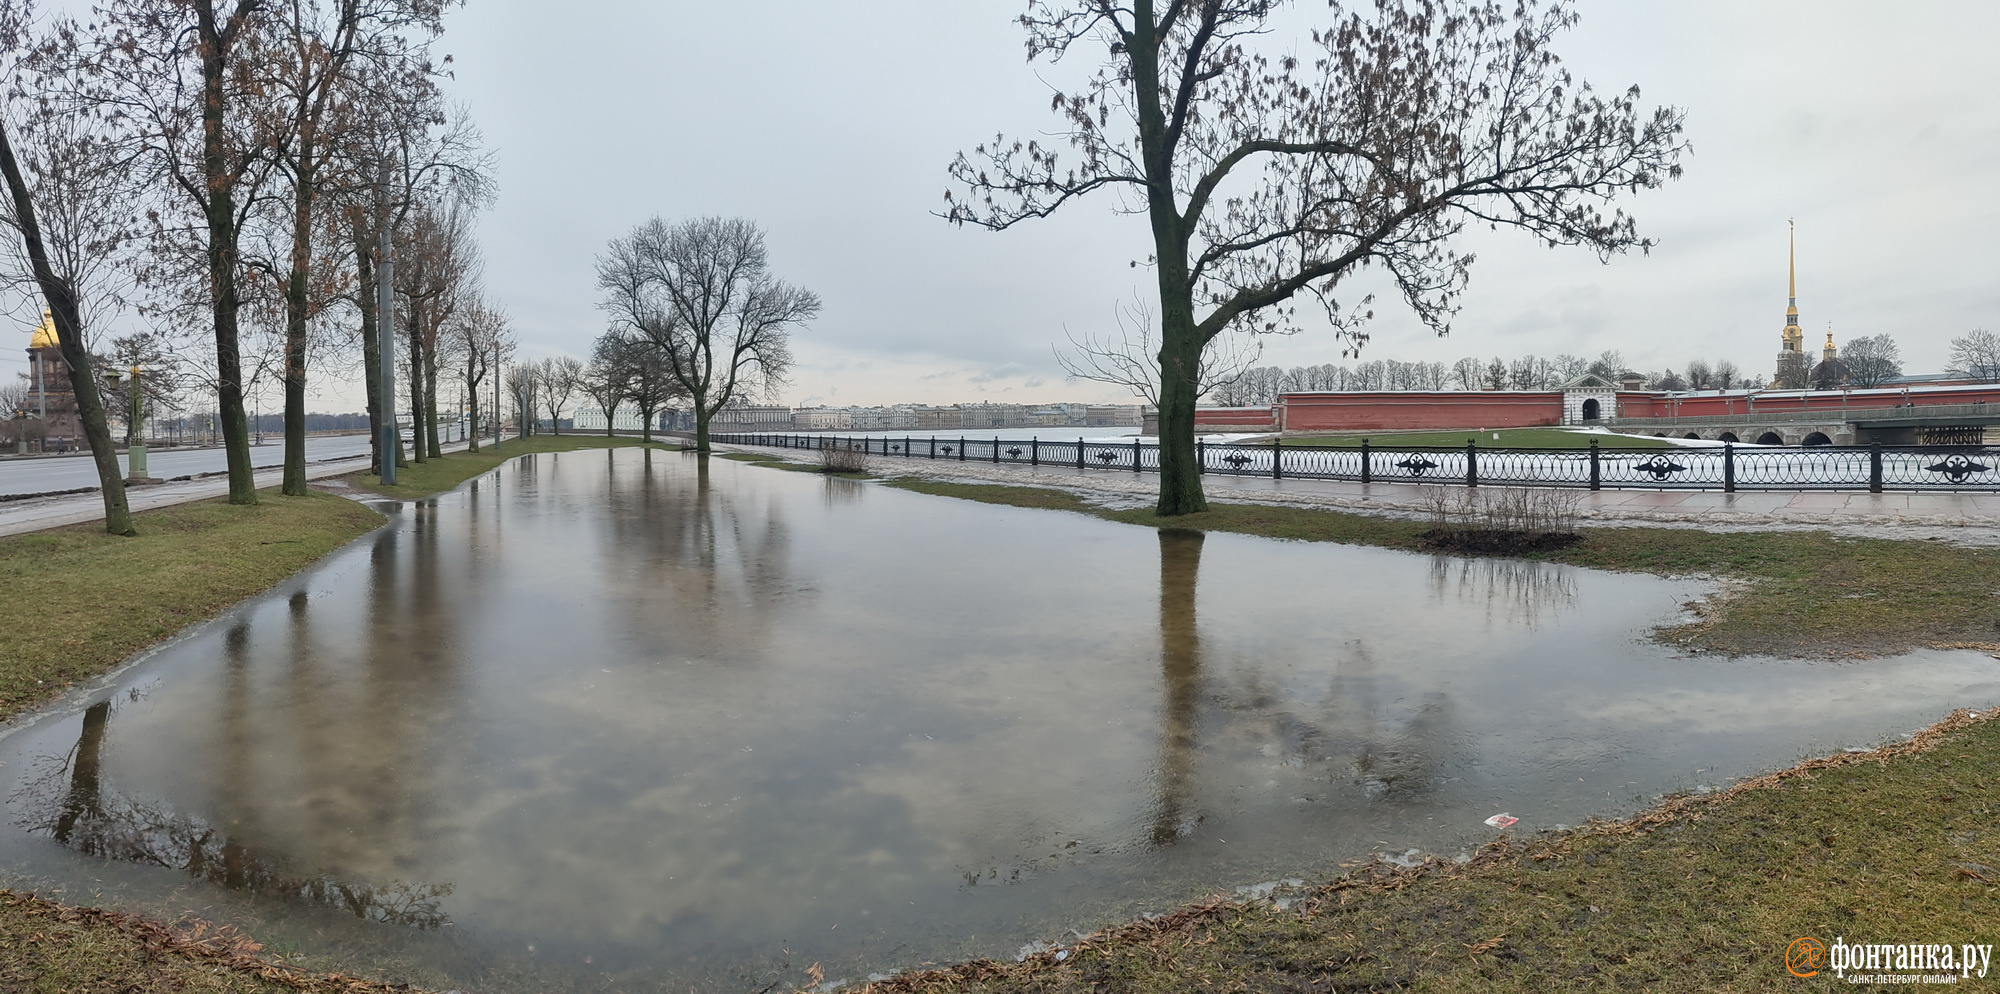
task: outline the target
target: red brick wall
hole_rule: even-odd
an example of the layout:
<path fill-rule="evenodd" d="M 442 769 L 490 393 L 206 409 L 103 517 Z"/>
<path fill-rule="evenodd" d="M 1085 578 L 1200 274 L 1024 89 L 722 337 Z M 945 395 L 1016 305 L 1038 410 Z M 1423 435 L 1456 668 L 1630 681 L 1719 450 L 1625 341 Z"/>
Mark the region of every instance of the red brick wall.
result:
<path fill-rule="evenodd" d="M 1452 391 L 1430 392 L 1341 392 L 1284 394 L 1280 401 L 1281 426 L 1287 430 L 1411 430 L 1528 427 L 1560 424 L 1563 410 L 1562 393 L 1554 391 Z"/>
<path fill-rule="evenodd" d="M 1275 425 L 1275 409 L 1271 407 L 1253 407 L 1219 408 L 1198 408 L 1195 414 L 1196 427 L 1269 426 Z"/>

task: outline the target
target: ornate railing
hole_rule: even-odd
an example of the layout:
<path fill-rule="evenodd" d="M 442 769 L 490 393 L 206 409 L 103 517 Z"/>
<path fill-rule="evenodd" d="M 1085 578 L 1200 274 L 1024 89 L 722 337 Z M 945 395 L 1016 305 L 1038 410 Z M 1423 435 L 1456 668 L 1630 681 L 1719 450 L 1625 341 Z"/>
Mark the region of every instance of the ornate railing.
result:
<path fill-rule="evenodd" d="M 1984 446 L 1765 446 L 1732 444 L 1643 449 L 1601 446 L 1593 439 L 1587 449 L 1484 448 L 1473 442 L 1453 448 L 1376 447 L 1364 440 L 1354 448 L 1198 442 L 1198 463 L 1203 473 L 1222 476 L 1323 479 L 1363 482 L 1572 487 L 1590 489 L 1765 491 L 1841 490 L 1874 492 L 1925 490 L 2000 491 L 2000 448 Z M 813 450 L 846 449 L 885 457 L 1139 472 L 1158 471 L 1160 447 L 1152 442 L 918 436 L 787 434 L 719 434 L 711 437 L 717 443 Z"/>

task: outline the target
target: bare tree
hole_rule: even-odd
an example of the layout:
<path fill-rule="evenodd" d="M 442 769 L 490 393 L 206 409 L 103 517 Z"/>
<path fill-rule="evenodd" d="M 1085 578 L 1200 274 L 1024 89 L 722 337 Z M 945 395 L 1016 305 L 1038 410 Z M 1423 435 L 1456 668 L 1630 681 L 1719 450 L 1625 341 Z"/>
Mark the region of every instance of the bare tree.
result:
<path fill-rule="evenodd" d="M 483 300 L 475 299 L 459 309 L 446 327 L 445 335 L 452 343 L 450 351 L 457 357 L 460 380 L 467 399 L 467 429 L 468 451 L 477 452 L 479 447 L 480 386 L 490 374 L 499 355 L 506 350 L 508 319 L 504 313 L 487 305 Z M 499 418 L 497 409 L 492 416 Z"/>
<path fill-rule="evenodd" d="M 360 71 L 390 76 L 387 63 L 404 63 L 392 74 L 405 76 L 413 63 L 419 76 L 429 73 L 423 45 L 409 39 L 438 34 L 442 7 L 431 0 L 296 0 L 273 6 L 246 52 L 262 85 L 252 92 L 264 97 L 256 108 L 278 167 L 289 186 L 284 218 L 288 247 L 281 277 L 284 285 L 284 334 L 283 361 L 285 453 L 282 493 L 305 494 L 305 405 L 308 326 L 335 291 L 313 294 L 315 247 L 326 229 L 320 198 L 334 183 L 356 184 L 352 175 L 343 175 L 341 132 L 355 110 Z"/>
<path fill-rule="evenodd" d="M 99 481 L 107 533 L 125 536 L 136 534 L 86 335 L 86 316 L 91 313 L 88 293 L 103 286 L 96 279 L 121 247 L 129 215 L 121 211 L 120 197 L 129 191 L 121 164 L 107 154 L 114 146 L 105 140 L 110 123 L 99 114 L 84 118 L 43 108 L 27 120 L 28 153 L 17 153 L 8 122 L 0 116 L 0 170 L 9 194 L 0 219 L 16 233 L 18 252 L 32 278 L 35 294 L 46 304 Z M 11 57 L 26 40 L 28 9 L 11 7 L 0 9 L 0 48 Z M 26 81 L 12 73 L 6 83 L 9 106 L 24 102 Z M 46 228 L 40 207 L 52 203 Z"/>
<path fill-rule="evenodd" d="M 43 52 L 51 64 L 73 68 L 59 98 L 70 107 L 112 107 L 129 130 L 126 146 L 143 183 L 163 194 L 155 235 L 163 262 L 153 270 L 154 277 L 205 298 L 213 339 L 213 385 L 227 461 L 230 503 L 248 504 L 257 502 L 245 409 L 239 314 L 243 304 L 241 241 L 245 219 L 272 164 L 269 150 L 245 109 L 260 82 L 242 58 L 270 14 L 265 0 L 107 0 L 94 10 L 95 24 L 89 27 L 65 26 Z"/>
<path fill-rule="evenodd" d="M 1689 363 L 1685 368 L 1685 381 L 1689 389 L 1698 390 L 1707 390 L 1715 387 L 1717 376 L 1706 361 L 1697 359 Z"/>
<path fill-rule="evenodd" d="M 515 407 L 520 437 L 524 440 L 533 435 L 538 400 L 541 392 L 540 375 L 540 363 L 524 362 L 516 365 L 506 376 L 506 385 Z"/>
<path fill-rule="evenodd" d="M 1475 357 L 1465 357 L 1457 361 L 1451 368 L 1452 379 L 1456 389 L 1468 391 L 1480 389 L 1484 371 L 1484 364 Z"/>
<path fill-rule="evenodd" d="M 1740 372 L 1736 364 L 1731 360 L 1719 360 L 1713 365 L 1711 374 L 1715 383 L 1716 388 L 1726 390 L 1737 386 Z"/>
<path fill-rule="evenodd" d="M 688 397 L 688 392 L 676 377 L 664 353 L 647 339 L 626 333 L 621 342 L 630 377 L 627 397 L 639 410 L 643 424 L 642 431 L 644 440 L 651 442 L 656 420 L 656 414 L 674 400 Z"/>
<path fill-rule="evenodd" d="M 1780 355 L 1778 365 L 1772 386 L 1779 389 L 1802 389 L 1807 386 L 1811 368 L 1805 354 L 1801 352 L 1785 352 Z"/>
<path fill-rule="evenodd" d="M 1679 172 L 1681 114 L 1669 108 L 1642 114 L 1634 91 L 1606 98 L 1568 75 L 1549 47 L 1577 18 L 1561 0 L 1444 9 L 1414 0 L 1378 0 L 1371 15 L 1344 15 L 1333 28 L 1255 48 L 1280 0 L 1031 0 L 1022 18 L 1030 58 L 1058 59 L 1095 42 L 1105 59 L 1080 92 L 1056 95 L 1072 160 L 1037 141 L 995 140 L 954 161 L 949 173 L 964 192 L 949 199 L 947 219 L 999 229 L 1052 213 L 1071 200 L 1105 188 L 1126 194 L 1125 209 L 1146 214 L 1151 227 L 1162 324 L 1161 485 L 1158 513 L 1172 515 L 1206 508 L 1195 459 L 1193 382 L 1206 344 L 1232 328 L 1273 331 L 1296 326 L 1290 302 L 1301 292 L 1315 296 L 1337 333 L 1358 345 L 1369 302 L 1336 300 L 1339 282 L 1370 266 L 1384 267 L 1420 320 L 1444 333 L 1473 259 L 1450 244 L 1467 223 L 1516 226 L 1549 244 L 1585 245 L 1604 256 L 1645 245 L 1631 219 L 1608 205 L 1615 194 L 1658 185 Z"/>
<path fill-rule="evenodd" d="M 708 423 L 715 412 L 744 393 L 775 388 L 791 365 L 789 331 L 815 318 L 821 307 L 818 295 L 775 278 L 770 272 L 763 232 L 746 219 L 699 218 L 671 225 L 657 217 L 637 227 L 629 236 L 613 240 L 598 261 L 599 287 L 607 292 L 602 305 L 612 316 L 614 326 L 645 336 L 663 353 L 676 380 L 687 390 L 696 412 L 696 451 L 709 452 Z"/>
<path fill-rule="evenodd" d="M 583 362 L 569 356 L 556 356 L 542 359 L 537 362 L 536 378 L 544 404 L 549 412 L 552 432 L 559 436 L 562 413 L 583 385 L 586 371 Z"/>
<path fill-rule="evenodd" d="M 1985 329 L 1976 329 L 1963 336 L 1953 338 L 1949 344 L 1947 371 L 1952 374 L 1979 382 L 2000 382 L 2000 336 Z"/>
<path fill-rule="evenodd" d="M 1069 335 L 1070 351 L 1057 350 L 1057 361 L 1071 377 L 1124 387 L 1154 406 L 1159 404 L 1161 376 L 1152 307 L 1142 298 L 1117 308 L 1118 338 Z M 1243 336 L 1222 336 L 1209 342 L 1194 373 L 1193 394 L 1198 399 L 1237 380 L 1261 356 L 1262 343 Z M 1301 382 L 1296 388 L 1307 389 Z"/>
<path fill-rule="evenodd" d="M 1858 337 L 1848 341 L 1840 357 L 1848 370 L 1851 385 L 1863 388 L 1879 387 L 1889 380 L 1903 375 L 1899 349 L 1892 336 L 1886 334 Z"/>
<path fill-rule="evenodd" d="M 610 436 L 615 433 L 615 415 L 618 408 L 631 394 L 636 371 L 632 363 L 633 351 L 624 337 L 615 331 L 607 331 L 594 342 L 591 360 L 584 374 L 582 389 L 596 400 L 605 419 L 605 435 Z"/>

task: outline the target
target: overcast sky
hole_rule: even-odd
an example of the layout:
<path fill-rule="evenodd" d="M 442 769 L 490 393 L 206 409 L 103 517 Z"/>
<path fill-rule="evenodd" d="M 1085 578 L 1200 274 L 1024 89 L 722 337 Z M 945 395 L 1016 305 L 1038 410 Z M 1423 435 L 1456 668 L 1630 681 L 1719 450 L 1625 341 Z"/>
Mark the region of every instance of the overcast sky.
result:
<path fill-rule="evenodd" d="M 1125 399 L 1117 388 L 1066 380 L 1051 350 L 1066 334 L 1110 330 L 1118 303 L 1150 289 L 1144 219 L 1112 213 L 1108 198 L 1073 203 L 1056 217 L 997 234 L 937 220 L 951 156 L 997 131 L 1031 137 L 1049 128 L 1047 66 L 1024 62 L 1018 0 L 734 0 L 728 3 L 476 0 L 452 15 L 441 45 L 457 66 L 451 92 L 471 109 L 496 157 L 499 201 L 480 226 L 491 298 L 508 312 L 526 355 L 584 354 L 604 325 L 592 264 L 606 242 L 650 216 L 742 215 L 765 227 L 776 273 L 821 294 L 824 314 L 794 337 L 797 365 L 780 400 L 793 404 Z M 1480 258 L 1450 337 L 1439 340 L 1385 294 L 1363 359 L 1439 360 L 1616 349 L 1643 371 L 1721 357 L 1768 374 L 1784 323 L 1786 218 L 1798 218 L 1800 306 L 1810 348 L 1817 349 L 1830 322 L 1837 338 L 1892 333 L 1911 373 L 1941 369 L 1950 337 L 2000 323 L 1991 244 L 1998 214 L 1988 183 L 2000 158 L 2000 64 L 1987 49 L 2000 33 L 2000 4 L 1589 0 L 1557 53 L 1602 91 L 1639 84 L 1647 101 L 1684 107 L 1693 150 L 1684 179 L 1626 201 L 1658 248 L 1601 265 L 1584 250 L 1544 250 L 1522 234 L 1479 234 Z M 1332 335 L 1310 333 L 1268 341 L 1264 362 L 1284 366 L 1344 361 Z M 314 409 L 357 409 L 359 390 L 323 385 Z M 1302 23 L 1328 21 L 1323 7 L 1307 2 L 1289 15 Z"/>

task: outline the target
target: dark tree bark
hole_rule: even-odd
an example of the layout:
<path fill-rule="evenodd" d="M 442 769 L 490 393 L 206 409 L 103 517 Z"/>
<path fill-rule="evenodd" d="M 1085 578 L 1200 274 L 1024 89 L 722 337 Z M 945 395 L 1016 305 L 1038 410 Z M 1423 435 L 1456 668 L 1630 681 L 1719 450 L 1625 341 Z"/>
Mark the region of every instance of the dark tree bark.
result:
<path fill-rule="evenodd" d="M 137 534 L 130 513 L 116 450 L 94 374 L 92 358 L 84 342 L 78 299 L 69 281 L 56 272 L 47 251 L 31 195 L 3 121 L 0 121 L 0 166 L 12 201 L 15 223 L 24 242 L 37 285 L 49 309 L 85 435 L 99 479 L 105 514 L 105 528 L 110 534 L 126 536 Z"/>

